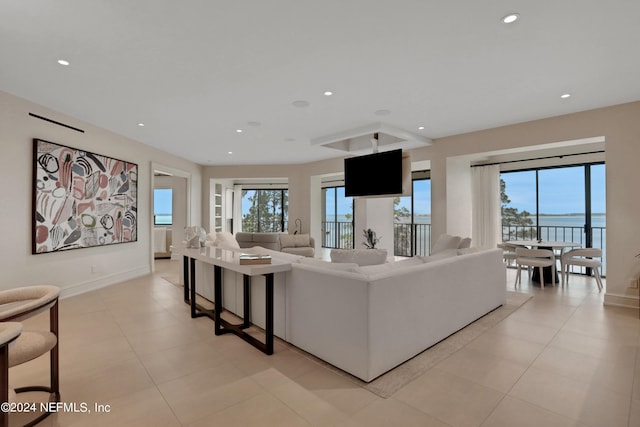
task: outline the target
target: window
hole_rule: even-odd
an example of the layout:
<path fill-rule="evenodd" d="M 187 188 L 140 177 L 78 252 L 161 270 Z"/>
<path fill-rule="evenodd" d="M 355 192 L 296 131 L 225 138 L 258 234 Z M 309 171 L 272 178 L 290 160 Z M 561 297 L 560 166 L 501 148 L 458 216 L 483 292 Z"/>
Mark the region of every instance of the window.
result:
<path fill-rule="evenodd" d="M 353 198 L 345 196 L 345 186 L 323 188 L 323 203 L 325 207 L 323 215 L 323 220 L 322 224 L 323 234 L 322 247 L 331 248 L 340 248 L 351 249 L 354 245 L 353 223 L 354 219 L 353 212 Z"/>
<path fill-rule="evenodd" d="M 606 255 L 605 164 L 583 164 L 563 167 L 545 168 L 501 173 L 502 226 L 503 240 L 536 239 L 579 243 L 583 247 L 592 247 L 601 248 L 603 252 L 603 260 L 602 273 L 606 275 Z"/>
<path fill-rule="evenodd" d="M 428 172 L 413 172 L 412 195 L 394 198 L 394 255 L 410 257 L 414 255 L 427 256 L 430 252 L 431 230 L 431 185 Z"/>
<path fill-rule="evenodd" d="M 154 225 L 172 225 L 172 189 L 168 188 L 169 189 L 154 189 Z"/>
<path fill-rule="evenodd" d="M 270 190 L 272 189 L 247 189 L 242 191 L 242 230 L 246 232 L 285 232 L 288 228 L 288 190 L 284 189 Z"/>

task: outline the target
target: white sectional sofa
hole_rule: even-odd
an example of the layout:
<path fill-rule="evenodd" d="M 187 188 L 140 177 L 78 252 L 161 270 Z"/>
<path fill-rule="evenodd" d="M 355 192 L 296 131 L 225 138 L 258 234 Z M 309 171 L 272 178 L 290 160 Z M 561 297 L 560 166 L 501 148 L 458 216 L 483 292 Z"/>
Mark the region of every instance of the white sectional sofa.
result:
<path fill-rule="evenodd" d="M 417 257 L 385 264 L 359 267 L 355 264 L 337 264 L 272 251 L 272 256 L 292 260 L 292 271 L 275 274 L 275 334 L 286 341 L 365 381 L 370 381 L 416 355 L 506 302 L 506 272 L 500 249 L 482 251 L 448 250 L 426 258 Z M 224 272 L 224 307 L 242 316 L 242 278 L 231 272 Z M 264 326 L 264 298 L 263 281 L 256 277 L 252 283 L 252 321 L 259 326 Z M 198 284 L 198 291 L 206 297 L 213 298 L 212 286 Z M 251 249 L 265 253 L 266 249 Z M 212 276 L 204 281 L 211 283 Z"/>

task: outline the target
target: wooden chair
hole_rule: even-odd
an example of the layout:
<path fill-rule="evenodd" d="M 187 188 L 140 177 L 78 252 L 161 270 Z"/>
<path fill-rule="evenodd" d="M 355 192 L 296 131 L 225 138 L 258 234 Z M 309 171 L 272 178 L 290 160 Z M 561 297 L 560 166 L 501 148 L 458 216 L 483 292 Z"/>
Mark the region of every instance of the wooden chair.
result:
<path fill-rule="evenodd" d="M 9 348 L 8 357 L 9 368 L 31 361 L 47 353 L 50 353 L 50 382 L 49 386 L 41 385 L 27 386 L 14 389 L 15 393 L 32 392 L 45 392 L 50 394 L 49 401 L 60 402 L 59 378 L 58 315 L 58 301 L 60 290 L 55 286 L 44 285 L 40 286 L 31 286 L 0 291 L 0 322 L 17 322 L 22 321 L 48 310 L 49 314 L 49 330 L 24 330 Z M 34 420 L 27 423 L 25 427 L 34 426 L 48 416 L 51 412 L 44 412 Z"/>
<path fill-rule="evenodd" d="M 0 403 L 9 402 L 13 399 L 10 398 L 11 393 L 9 389 L 8 373 L 9 369 L 9 347 L 18 337 L 22 331 L 22 324 L 17 322 L 0 322 Z M 3 410 L 0 413 L 0 427 L 4 427 L 9 426 L 9 411 Z"/>

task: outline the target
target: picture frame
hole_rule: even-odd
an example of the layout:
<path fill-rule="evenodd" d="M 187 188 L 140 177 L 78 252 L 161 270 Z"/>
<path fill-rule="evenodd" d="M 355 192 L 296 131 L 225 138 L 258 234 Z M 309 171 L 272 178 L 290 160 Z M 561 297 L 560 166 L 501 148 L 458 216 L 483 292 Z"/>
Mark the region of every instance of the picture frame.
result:
<path fill-rule="evenodd" d="M 138 164 L 39 139 L 33 140 L 32 254 L 38 254 L 133 242 L 137 242 L 137 208 Z"/>

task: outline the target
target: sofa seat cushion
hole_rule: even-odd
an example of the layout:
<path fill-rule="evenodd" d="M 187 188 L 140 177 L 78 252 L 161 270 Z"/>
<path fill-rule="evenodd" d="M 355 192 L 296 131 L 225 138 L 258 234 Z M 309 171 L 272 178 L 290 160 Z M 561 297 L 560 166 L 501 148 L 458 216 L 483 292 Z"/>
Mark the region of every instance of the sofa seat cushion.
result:
<path fill-rule="evenodd" d="M 383 264 L 387 259 L 387 251 L 383 249 L 332 249 L 330 253 L 331 261 L 335 263 L 354 263 L 360 266 Z"/>
<path fill-rule="evenodd" d="M 307 257 L 313 257 L 315 253 L 315 251 L 313 247 L 284 247 L 280 250 L 284 253 L 292 254 Z"/>

